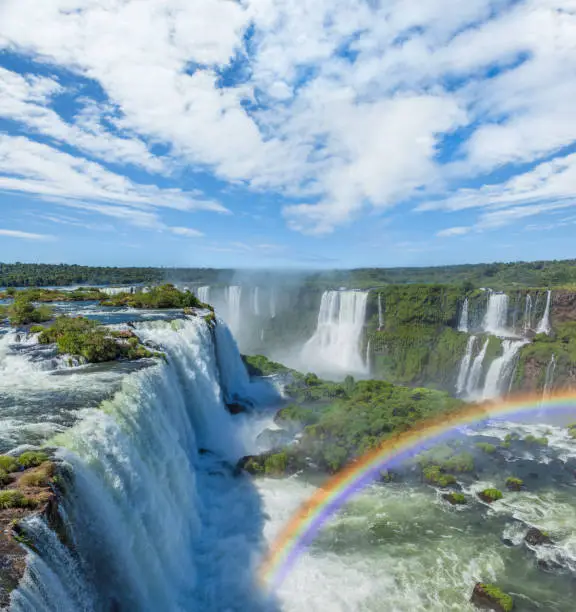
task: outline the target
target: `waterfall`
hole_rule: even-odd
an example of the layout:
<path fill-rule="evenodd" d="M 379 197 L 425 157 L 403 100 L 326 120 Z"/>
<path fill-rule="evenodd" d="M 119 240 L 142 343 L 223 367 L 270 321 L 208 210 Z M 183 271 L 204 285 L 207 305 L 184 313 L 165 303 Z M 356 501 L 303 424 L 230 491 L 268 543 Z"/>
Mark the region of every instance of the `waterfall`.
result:
<path fill-rule="evenodd" d="M 301 354 L 301 359 L 305 367 L 310 367 L 319 372 L 329 372 L 341 374 L 348 373 L 355 373 L 364 374 L 366 371 L 363 357 L 360 353 L 360 338 L 364 327 L 368 292 L 354 291 L 327 291 L 322 296 L 316 331 L 312 337 L 305 345 Z"/>
<path fill-rule="evenodd" d="M 260 294 L 259 287 L 254 287 L 252 297 L 252 311 L 254 315 L 254 316 L 259 317 L 260 315 Z"/>
<path fill-rule="evenodd" d="M 241 318 L 241 304 L 242 286 L 230 286 L 226 288 L 225 296 L 227 312 L 226 322 L 235 336 L 237 334 L 240 328 Z"/>
<path fill-rule="evenodd" d="M 269 299 L 269 304 L 270 318 L 273 318 L 272 319 L 276 317 L 276 290 L 273 286 L 270 290 Z"/>
<path fill-rule="evenodd" d="M 458 327 L 458 331 L 465 332 L 467 333 L 469 330 L 469 303 L 468 298 L 465 298 L 463 305 L 459 323 Z"/>
<path fill-rule="evenodd" d="M 366 350 L 365 365 L 366 373 L 369 375 L 371 371 L 370 357 L 371 355 L 371 339 L 368 339 Z"/>
<path fill-rule="evenodd" d="M 203 303 L 208 304 L 210 299 L 210 286 L 200 286 L 197 290 L 197 296 L 199 300 Z"/>
<path fill-rule="evenodd" d="M 477 394 L 480 381 L 482 374 L 483 364 L 486 354 L 489 342 L 487 338 L 479 354 L 475 358 L 472 364 L 466 384 L 466 392 L 467 396 L 472 397 Z"/>
<path fill-rule="evenodd" d="M 37 517 L 25 521 L 26 534 L 34 540 L 36 552 L 30 551 L 26 577 L 12 596 L 12 612 L 91 612 L 109 610 L 212 610 L 237 609 L 261 611 L 268 609 L 262 593 L 254 585 L 254 563 L 262 545 L 260 533 L 263 518 L 257 491 L 248 480 L 233 477 L 233 463 L 247 451 L 238 433 L 243 418 L 230 416 L 224 405 L 224 394 L 241 395 L 251 388 L 234 343 L 229 343 L 219 321 L 214 334 L 200 317 L 179 321 L 138 323 L 135 330 L 140 337 L 162 346 L 168 362 L 160 362 L 125 377 L 120 391 L 98 409 L 85 410 L 81 421 L 51 441 L 64 465 L 65 494 L 59 506 L 73 546 L 72 552 L 62 546 L 52 531 Z M 216 352 L 226 354 L 226 362 L 217 357 Z M 217 454 L 200 454 L 202 448 Z"/>
<path fill-rule="evenodd" d="M 483 323 L 483 328 L 485 332 L 495 335 L 505 335 L 508 312 L 508 307 L 509 299 L 507 295 L 502 293 L 497 293 L 491 292 L 489 296 L 487 311 Z"/>
<path fill-rule="evenodd" d="M 378 329 L 381 330 L 384 328 L 384 322 L 382 304 L 382 300 L 380 292 L 378 295 Z"/>
<path fill-rule="evenodd" d="M 533 303 L 531 295 L 527 294 L 526 298 L 526 302 L 524 316 L 524 335 L 532 328 L 531 322 Z"/>
<path fill-rule="evenodd" d="M 463 357 L 460 365 L 456 388 L 457 394 L 461 395 L 465 389 L 466 385 L 466 381 L 469 373 L 472 356 L 476 340 L 476 336 L 470 336 L 468 340 L 465 353 Z"/>
<path fill-rule="evenodd" d="M 551 290 L 547 290 L 547 297 L 545 309 L 541 320 L 536 329 L 536 333 L 541 333 L 549 335 L 551 332 L 550 316 L 551 294 Z"/>
<path fill-rule="evenodd" d="M 543 389 L 543 394 L 542 399 L 544 400 L 549 397 L 551 392 L 554 380 L 554 376 L 556 368 L 556 359 L 555 354 L 552 354 L 551 358 L 547 366 L 545 377 L 545 381 Z"/>
<path fill-rule="evenodd" d="M 482 396 L 484 400 L 496 399 L 502 396 L 507 387 L 507 383 L 512 372 L 515 358 L 520 348 L 526 344 L 526 340 L 504 340 L 502 344 L 502 355 L 493 360 L 488 370 L 486 377 Z"/>

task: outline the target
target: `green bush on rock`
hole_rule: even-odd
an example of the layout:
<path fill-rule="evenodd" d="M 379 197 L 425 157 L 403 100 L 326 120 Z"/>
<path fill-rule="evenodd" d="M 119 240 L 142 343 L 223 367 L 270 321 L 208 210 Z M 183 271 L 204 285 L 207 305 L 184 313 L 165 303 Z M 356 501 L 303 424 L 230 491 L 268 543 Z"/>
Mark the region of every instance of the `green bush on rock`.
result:
<path fill-rule="evenodd" d="M 503 498 L 503 494 L 499 489 L 493 488 L 488 488 L 477 494 L 481 499 L 487 503 L 492 503 L 499 500 Z"/>
<path fill-rule="evenodd" d="M 0 469 L 8 473 L 18 471 L 19 467 L 19 464 L 16 458 L 6 455 L 0 455 Z"/>
<path fill-rule="evenodd" d="M 25 508 L 35 506 L 34 501 L 25 496 L 21 491 L 14 489 L 9 489 L 5 490 L 0 490 L 0 509 L 21 508 Z"/>
<path fill-rule="evenodd" d="M 476 447 L 481 450 L 487 454 L 493 454 L 495 453 L 497 449 L 495 445 L 489 443 L 479 442 L 480 443 L 476 443 Z"/>
<path fill-rule="evenodd" d="M 477 583 L 472 594 L 471 602 L 481 609 L 489 609 L 498 612 L 511 612 L 514 607 L 513 598 L 494 585 L 485 583 Z"/>
<path fill-rule="evenodd" d="M 424 478 L 428 483 L 437 485 L 441 487 L 447 487 L 452 485 L 457 482 L 456 478 L 451 474 L 447 474 L 441 471 L 441 468 L 438 466 L 431 466 L 424 468 L 423 473 Z"/>
<path fill-rule="evenodd" d="M 444 499 L 453 505 L 465 505 L 467 502 L 465 495 L 461 493 L 450 493 L 442 495 Z"/>
<path fill-rule="evenodd" d="M 18 457 L 18 463 L 26 469 L 38 466 L 47 461 L 49 458 L 47 454 L 43 452 L 39 451 L 27 451 Z"/>
<path fill-rule="evenodd" d="M 103 306 L 122 307 L 129 307 L 139 309 L 169 309 L 198 308 L 209 307 L 199 301 L 197 297 L 192 293 L 179 291 L 173 284 L 165 284 L 157 287 L 150 288 L 147 293 L 142 292 L 134 293 L 121 293 L 111 296 L 107 296 L 101 302 Z"/>
<path fill-rule="evenodd" d="M 506 480 L 506 484 L 507 488 L 511 491 L 519 491 L 523 488 L 524 484 L 524 480 L 514 477 L 508 477 Z"/>
<path fill-rule="evenodd" d="M 524 442 L 525 442 L 532 445 L 543 446 L 548 446 L 548 438 L 544 437 L 537 437 L 533 435 L 529 435 L 524 438 Z"/>

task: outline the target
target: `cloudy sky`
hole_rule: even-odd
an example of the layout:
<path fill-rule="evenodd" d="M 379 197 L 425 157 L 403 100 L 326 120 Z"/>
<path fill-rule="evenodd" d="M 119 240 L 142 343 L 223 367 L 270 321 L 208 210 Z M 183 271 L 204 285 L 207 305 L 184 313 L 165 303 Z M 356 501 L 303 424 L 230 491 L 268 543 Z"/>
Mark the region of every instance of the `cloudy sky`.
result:
<path fill-rule="evenodd" d="M 417 265 L 504 260 L 576 257 L 576 0 L 0 0 L 0 261 L 34 261 L 130 265 L 296 266 L 327 267 Z"/>

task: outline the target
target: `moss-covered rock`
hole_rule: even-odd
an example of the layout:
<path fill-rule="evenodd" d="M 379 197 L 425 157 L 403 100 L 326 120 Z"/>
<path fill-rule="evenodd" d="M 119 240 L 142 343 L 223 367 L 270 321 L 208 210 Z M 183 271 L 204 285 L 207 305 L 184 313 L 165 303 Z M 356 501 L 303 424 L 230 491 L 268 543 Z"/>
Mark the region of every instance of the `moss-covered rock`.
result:
<path fill-rule="evenodd" d="M 255 476 L 278 478 L 296 473 L 307 466 L 301 458 L 296 452 L 291 452 L 287 450 L 279 452 L 266 453 L 258 456 L 247 456 L 241 459 L 237 465 L 237 470 L 243 470 Z"/>
<path fill-rule="evenodd" d="M 471 601 L 477 608 L 485 610 L 491 610 L 494 612 L 511 612 L 514 608 L 513 598 L 494 585 L 485 583 L 477 583 L 474 588 Z"/>
<path fill-rule="evenodd" d="M 552 544 L 552 541 L 548 533 L 539 529 L 535 527 L 531 527 L 526 534 L 524 540 L 529 544 L 533 546 L 537 546 L 549 544 Z"/>
<path fill-rule="evenodd" d="M 489 443 L 480 442 L 475 444 L 475 446 L 482 451 L 487 454 L 491 455 L 495 453 L 497 449 L 498 448 L 494 445 Z"/>
<path fill-rule="evenodd" d="M 488 488 L 478 493 L 478 497 L 483 501 L 490 504 L 503 498 L 503 494 L 499 489 L 493 488 Z"/>
<path fill-rule="evenodd" d="M 522 479 L 514 477 L 508 477 L 506 480 L 506 487 L 511 491 L 521 491 L 524 487 L 524 482 Z"/>
<path fill-rule="evenodd" d="M 454 475 L 443 472 L 439 466 L 429 466 L 424 468 L 422 474 L 425 481 L 430 484 L 445 488 L 454 485 L 457 481 Z"/>
<path fill-rule="evenodd" d="M 461 493 L 457 493 L 449 493 L 442 496 L 444 500 L 448 502 L 452 505 L 465 505 L 467 502 L 465 495 Z"/>

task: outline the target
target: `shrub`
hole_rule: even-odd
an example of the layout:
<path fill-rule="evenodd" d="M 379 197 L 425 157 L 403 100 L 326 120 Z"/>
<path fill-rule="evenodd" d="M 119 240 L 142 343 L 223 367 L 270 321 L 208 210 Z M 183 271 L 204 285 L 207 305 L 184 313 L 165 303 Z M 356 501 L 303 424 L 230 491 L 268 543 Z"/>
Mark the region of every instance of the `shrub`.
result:
<path fill-rule="evenodd" d="M 503 498 L 503 493 L 498 489 L 494 488 L 490 488 L 484 490 L 479 494 L 480 498 L 489 503 L 499 500 Z"/>
<path fill-rule="evenodd" d="M 171 284 L 165 284 L 150 289 L 148 293 L 138 293 L 134 294 L 126 293 L 122 293 L 112 296 L 107 296 L 101 303 L 105 306 L 123 307 L 125 306 L 140 309 L 162 309 L 201 308 L 206 306 L 197 299 L 195 295 L 189 292 L 181 292 Z"/>
<path fill-rule="evenodd" d="M 445 500 L 454 505 L 465 505 L 467 502 L 465 495 L 461 493 L 450 493 L 443 496 Z"/>
<path fill-rule="evenodd" d="M 435 484 L 441 487 L 447 487 L 457 482 L 456 478 L 451 474 L 447 474 L 442 472 L 440 466 L 429 466 L 423 470 L 423 475 L 425 480 L 431 484 Z"/>
<path fill-rule="evenodd" d="M 23 474 L 20 478 L 18 484 L 23 487 L 44 487 L 48 485 L 51 478 L 54 474 L 55 467 L 53 463 L 49 461 L 47 461 L 35 469 Z"/>
<path fill-rule="evenodd" d="M 524 481 L 521 479 L 514 477 L 508 477 L 506 480 L 506 485 L 509 490 L 515 491 L 519 491 L 524 485 Z"/>
<path fill-rule="evenodd" d="M 48 461 L 49 457 L 46 453 L 39 451 L 28 451 L 21 454 L 17 461 L 20 465 L 27 469 L 29 468 L 36 467 Z"/>
<path fill-rule="evenodd" d="M 477 449 L 478 448 L 487 454 L 494 454 L 496 451 L 496 446 L 492 444 L 488 443 L 481 442 L 476 444 Z"/>
<path fill-rule="evenodd" d="M 0 491 L 0 509 L 19 508 L 34 507 L 34 501 L 24 496 L 22 492 L 14 489 Z"/>
<path fill-rule="evenodd" d="M 12 478 L 6 470 L 2 469 L 0 469 L 0 486 L 3 486 L 11 482 Z"/>
<path fill-rule="evenodd" d="M 529 435 L 524 438 L 525 442 L 532 445 L 545 446 L 549 445 L 548 444 L 548 439 L 545 437 L 536 437 L 532 435 Z"/>
<path fill-rule="evenodd" d="M 18 471 L 19 467 L 18 461 L 13 457 L 6 455 L 0 455 L 0 469 L 1 469 L 8 473 Z"/>

